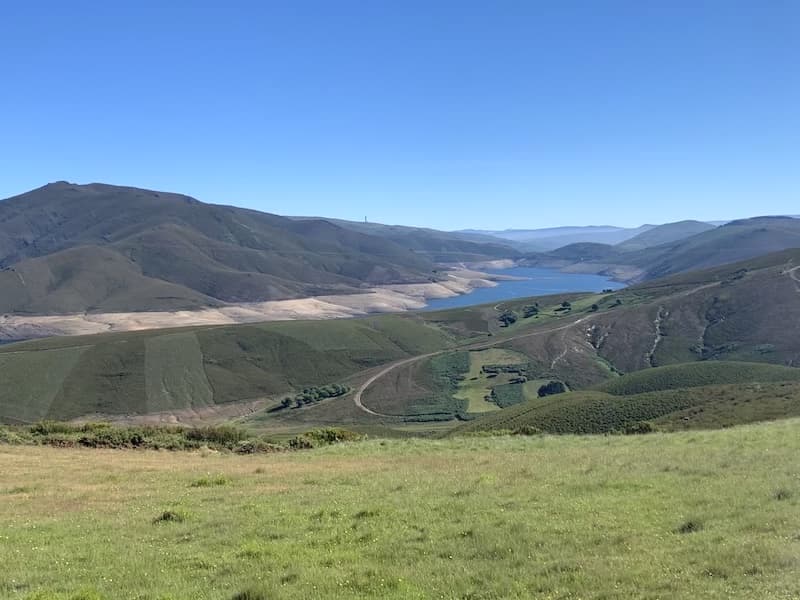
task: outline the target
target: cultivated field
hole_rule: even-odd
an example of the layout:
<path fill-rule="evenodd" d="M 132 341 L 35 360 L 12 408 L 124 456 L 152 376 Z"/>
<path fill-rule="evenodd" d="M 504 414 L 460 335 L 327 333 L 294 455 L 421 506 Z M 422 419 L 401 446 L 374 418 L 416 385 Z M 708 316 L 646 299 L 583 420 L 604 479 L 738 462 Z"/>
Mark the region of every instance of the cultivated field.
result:
<path fill-rule="evenodd" d="M 230 454 L 45 448 L 0 445 L 0 596 L 5 598 L 72 599 L 137 599 L 424 598 L 731 598 L 788 599 L 800 596 L 800 483 L 797 458 L 800 454 L 800 420 L 791 420 L 718 431 L 607 437 L 478 437 L 441 440 L 377 440 L 290 453 L 244 456 Z"/>

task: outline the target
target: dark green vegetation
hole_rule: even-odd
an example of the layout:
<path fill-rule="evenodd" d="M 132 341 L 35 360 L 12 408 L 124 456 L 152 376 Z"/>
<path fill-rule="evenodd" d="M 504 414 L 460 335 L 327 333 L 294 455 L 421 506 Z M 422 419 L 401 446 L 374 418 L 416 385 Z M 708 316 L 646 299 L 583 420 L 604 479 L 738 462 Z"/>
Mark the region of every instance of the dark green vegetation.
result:
<path fill-rule="evenodd" d="M 527 264 L 560 268 L 579 265 L 582 272 L 608 273 L 625 280 L 640 281 L 746 260 L 786 249 L 800 247 L 800 219 L 785 217 L 758 217 L 734 221 L 716 228 L 706 229 L 703 224 L 679 223 L 650 230 L 642 235 L 646 241 L 635 242 L 637 238 L 616 246 L 597 243 L 583 243 L 566 246 L 546 253 L 528 256 Z M 643 245 L 659 239 L 670 240 L 658 245 Z M 703 230 L 693 235 L 682 235 L 693 230 Z"/>
<path fill-rule="evenodd" d="M 377 440 L 324 446 L 311 451 L 242 456 L 231 453 L 126 451 L 0 446 L 0 597 L 18 600 L 187 600 L 500 598 L 514 600 L 537 598 L 720 600 L 739 599 L 785 600 L 800 595 L 798 542 L 800 420 L 786 421 L 723 430 L 632 436 L 489 436 L 428 440 Z"/>
<path fill-rule="evenodd" d="M 50 421 L 44 421 L 29 426 L 13 425 L 0 426 L 0 444 L 32 446 L 49 446 L 63 448 L 92 448 L 185 451 L 204 450 L 233 452 L 239 454 L 269 453 L 297 449 L 309 449 L 329 444 L 364 439 L 361 434 L 338 428 L 320 428 L 307 431 L 282 443 L 248 430 L 231 425 L 220 425 L 188 428 L 179 426 L 157 425 L 118 426 L 107 423 L 88 423 L 80 424 Z"/>
<path fill-rule="evenodd" d="M 287 397 L 282 400 L 279 406 L 271 410 L 285 410 L 293 407 L 298 408 L 327 399 L 342 396 L 350 391 L 349 386 L 337 384 L 333 384 L 325 386 L 306 388 L 296 395 Z"/>
<path fill-rule="evenodd" d="M 487 243 L 423 231 L 396 239 L 376 232 L 363 233 L 319 219 L 301 221 L 239 208 L 206 204 L 182 195 L 100 184 L 80 185 L 58 182 L 0 202 L 0 312 L 38 314 L 84 312 L 142 311 L 188 309 L 237 302 L 294 298 L 302 296 L 359 292 L 364 284 L 425 282 L 436 279 L 434 261 L 446 254 L 452 261 L 515 257 L 518 252 L 498 241 Z"/>

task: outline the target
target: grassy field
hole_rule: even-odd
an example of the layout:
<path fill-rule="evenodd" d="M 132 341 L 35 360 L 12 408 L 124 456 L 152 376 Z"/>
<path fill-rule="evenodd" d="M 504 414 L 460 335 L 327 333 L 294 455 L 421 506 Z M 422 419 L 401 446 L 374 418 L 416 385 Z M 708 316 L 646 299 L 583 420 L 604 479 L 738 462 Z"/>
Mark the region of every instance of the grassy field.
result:
<path fill-rule="evenodd" d="M 195 599 L 368 598 L 719 598 L 790 599 L 800 595 L 800 483 L 796 472 L 800 448 L 800 420 L 791 420 L 719 431 L 610 437 L 479 437 L 442 440 L 378 440 L 284 454 L 250 456 L 210 453 L 88 450 L 0 446 L 0 597 L 35 599 Z"/>
<path fill-rule="evenodd" d="M 497 404 L 485 400 L 495 386 L 507 383 L 510 376 L 505 373 L 500 373 L 495 377 L 489 378 L 483 370 L 484 366 L 499 365 L 518 365 L 525 366 L 528 359 L 522 354 L 499 348 L 490 348 L 485 350 L 473 351 L 469 353 L 470 366 L 462 381 L 458 385 L 454 398 L 468 401 L 467 411 L 471 413 L 479 413 L 493 411 L 499 408 Z"/>

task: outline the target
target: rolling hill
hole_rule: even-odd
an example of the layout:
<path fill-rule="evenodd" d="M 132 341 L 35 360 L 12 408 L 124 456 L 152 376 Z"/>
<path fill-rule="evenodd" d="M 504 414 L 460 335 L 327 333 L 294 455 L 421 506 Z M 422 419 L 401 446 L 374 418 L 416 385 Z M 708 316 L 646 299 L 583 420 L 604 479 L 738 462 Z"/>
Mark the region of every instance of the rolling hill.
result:
<path fill-rule="evenodd" d="M 518 258 L 522 256 L 522 245 L 508 239 L 499 239 L 495 236 L 477 233 L 461 232 L 447 232 L 426 228 L 382 224 L 378 223 L 351 221 L 339 219 L 323 218 L 328 221 L 343 228 L 387 239 L 405 247 L 412 248 L 418 253 L 426 255 L 432 260 L 443 263 L 454 262 L 482 262 L 488 260 Z M 294 220 L 304 221 L 312 219 L 308 217 L 289 217 Z"/>
<path fill-rule="evenodd" d="M 454 433 L 489 431 L 504 429 L 521 430 L 529 429 L 552 433 L 604 433 L 629 430 L 635 432 L 644 420 L 664 430 L 725 427 L 736 424 L 800 416 L 800 369 L 755 363 L 705 362 L 673 365 L 636 372 L 610 381 L 591 390 L 572 392 L 527 401 L 504 410 L 495 412 L 456 429 Z"/>
<path fill-rule="evenodd" d="M 482 260 L 517 256 L 516 251 L 501 244 L 486 244 L 429 233 L 402 236 L 396 241 L 389 236 L 360 232 L 319 219 L 297 220 L 230 206 L 209 205 L 183 195 L 100 184 L 79 185 L 58 182 L 0 202 L 0 313 L 44 313 L 165 310 L 188 309 L 222 304 L 293 298 L 326 294 L 357 293 L 367 286 L 396 283 L 418 283 L 436 280 L 434 260 L 446 255 L 456 260 Z"/>

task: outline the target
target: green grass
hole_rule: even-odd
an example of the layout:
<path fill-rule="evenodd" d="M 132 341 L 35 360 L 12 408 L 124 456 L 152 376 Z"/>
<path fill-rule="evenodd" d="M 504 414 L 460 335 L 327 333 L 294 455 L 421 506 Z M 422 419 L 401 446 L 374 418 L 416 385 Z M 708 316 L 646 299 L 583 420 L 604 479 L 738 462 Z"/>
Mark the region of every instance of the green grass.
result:
<path fill-rule="evenodd" d="M 86 348 L 76 347 L 50 350 L 33 353 L 16 353 L 0 354 L 0 372 L 3 378 L 3 383 L 0 387 L 0 422 L 6 421 L 13 422 L 31 422 L 41 420 L 49 414 L 52 404 L 62 388 L 64 380 L 76 365 Z"/>
<path fill-rule="evenodd" d="M 148 412 L 163 411 L 190 407 L 194 408 L 212 405 L 214 401 L 214 393 L 203 367 L 203 357 L 199 342 L 195 333 L 189 332 L 150 337 L 145 340 L 145 381 Z"/>
<path fill-rule="evenodd" d="M 755 382 L 800 381 L 800 369 L 768 364 L 739 362 L 707 361 L 702 362 L 664 366 L 631 373 L 599 385 L 594 389 L 615 395 L 627 395 L 655 391 L 720 384 L 750 383 Z"/>
<path fill-rule="evenodd" d="M 798 597 L 800 484 L 795 476 L 800 446 L 800 421 L 796 420 L 719 431 L 608 437 L 474 437 L 433 441 L 377 440 L 302 452 L 261 456 L 206 453 L 167 453 L 0 446 L 0 565 L 0 596 L 11 599 L 108 600 L 119 598 L 196 600 L 355 598 L 556 598 L 785 599 Z M 224 477 L 225 485 L 191 485 L 209 475 Z"/>
<path fill-rule="evenodd" d="M 434 420 L 451 419 L 467 411 L 467 404 L 464 400 L 454 397 L 459 385 L 470 368 L 470 357 L 467 351 L 459 351 L 435 356 L 426 361 L 421 371 L 423 375 L 421 380 L 429 392 L 422 400 L 410 407 L 407 415 L 424 420 Z"/>

